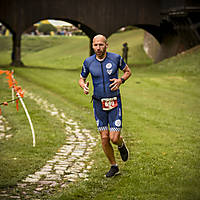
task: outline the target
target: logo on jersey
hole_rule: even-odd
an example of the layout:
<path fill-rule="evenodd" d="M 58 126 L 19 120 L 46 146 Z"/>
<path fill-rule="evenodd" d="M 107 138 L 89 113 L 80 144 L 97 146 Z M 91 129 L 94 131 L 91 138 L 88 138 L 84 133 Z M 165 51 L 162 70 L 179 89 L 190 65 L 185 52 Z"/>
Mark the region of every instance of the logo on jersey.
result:
<path fill-rule="evenodd" d="M 112 64 L 111 63 L 107 63 L 106 66 L 107 69 L 111 69 L 112 68 Z"/>
<path fill-rule="evenodd" d="M 115 125 L 118 127 L 122 126 L 121 125 L 121 120 L 119 119 L 115 121 Z"/>
<path fill-rule="evenodd" d="M 107 63 L 106 66 L 107 72 L 110 76 L 112 74 L 112 70 L 111 67 L 112 69 L 112 64 L 111 63 Z"/>
<path fill-rule="evenodd" d="M 112 73 L 112 68 L 111 70 L 107 70 L 107 72 L 110 76 Z"/>

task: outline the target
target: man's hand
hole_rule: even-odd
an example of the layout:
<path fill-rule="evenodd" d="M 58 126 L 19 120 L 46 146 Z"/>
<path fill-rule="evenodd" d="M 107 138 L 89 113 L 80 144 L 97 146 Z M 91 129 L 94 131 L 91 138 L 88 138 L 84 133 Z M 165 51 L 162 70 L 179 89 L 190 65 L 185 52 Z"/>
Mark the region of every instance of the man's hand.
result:
<path fill-rule="evenodd" d="M 119 90 L 119 88 L 122 83 L 121 77 L 120 79 L 112 78 L 114 79 L 111 79 L 109 80 L 114 82 L 111 84 L 110 83 L 111 91 L 116 91 L 118 88 Z M 128 66 L 127 64 L 123 70 L 124 74 L 122 77 L 125 81 L 126 80 L 131 76 L 131 71 L 129 67 Z"/>
<path fill-rule="evenodd" d="M 119 88 L 122 83 L 121 79 L 118 79 L 114 78 L 109 80 L 112 82 L 113 81 L 113 83 L 111 83 L 109 87 L 111 87 L 111 91 L 116 91 L 118 88 L 119 90 Z"/>
<path fill-rule="evenodd" d="M 89 82 L 88 81 L 86 82 L 86 80 L 84 78 L 80 77 L 80 79 L 79 79 L 79 85 L 80 85 L 80 87 L 83 89 L 84 92 L 86 95 L 89 94 Z M 86 82 L 86 83 L 85 82 Z"/>
<path fill-rule="evenodd" d="M 84 88 L 84 92 L 86 95 L 89 94 L 89 82 L 87 80 L 86 85 L 85 83 L 83 90 Z"/>

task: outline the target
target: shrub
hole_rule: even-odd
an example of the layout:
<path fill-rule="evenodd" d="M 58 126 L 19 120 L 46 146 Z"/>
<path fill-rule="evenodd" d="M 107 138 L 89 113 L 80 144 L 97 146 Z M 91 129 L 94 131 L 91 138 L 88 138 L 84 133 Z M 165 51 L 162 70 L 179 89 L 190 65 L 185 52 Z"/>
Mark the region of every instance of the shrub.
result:
<path fill-rule="evenodd" d="M 46 34 L 50 34 L 51 30 L 52 31 L 56 32 L 57 31 L 56 27 L 55 27 L 51 24 L 40 24 L 38 27 L 38 31 L 41 32 L 43 32 L 46 36 Z"/>

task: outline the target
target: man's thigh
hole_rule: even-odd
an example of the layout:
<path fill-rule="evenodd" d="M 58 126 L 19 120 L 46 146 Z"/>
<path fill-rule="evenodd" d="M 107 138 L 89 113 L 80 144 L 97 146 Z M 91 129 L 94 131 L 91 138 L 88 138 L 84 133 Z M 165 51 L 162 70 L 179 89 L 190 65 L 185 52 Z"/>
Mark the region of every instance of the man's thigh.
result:
<path fill-rule="evenodd" d="M 102 106 L 101 102 L 97 100 L 93 100 L 93 104 L 94 114 L 98 129 L 100 132 L 105 131 L 109 130 L 108 129 L 108 112 L 102 110 Z"/>
<path fill-rule="evenodd" d="M 118 106 L 109 112 L 108 117 L 108 119 L 110 127 L 110 132 L 120 132 L 122 127 L 122 107 L 120 97 L 118 100 Z"/>

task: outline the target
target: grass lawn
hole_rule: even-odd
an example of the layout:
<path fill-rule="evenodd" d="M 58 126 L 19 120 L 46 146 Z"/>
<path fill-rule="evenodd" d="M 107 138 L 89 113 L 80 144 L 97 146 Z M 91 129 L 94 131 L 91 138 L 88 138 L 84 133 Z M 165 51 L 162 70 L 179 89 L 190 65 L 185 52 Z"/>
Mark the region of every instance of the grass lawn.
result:
<path fill-rule="evenodd" d="M 134 30 L 121 33 L 113 34 L 109 40 L 109 50 L 120 54 L 124 41 L 128 42 L 129 50 L 129 64 L 134 75 L 121 87 L 123 106 L 123 128 L 122 133 L 130 152 L 130 160 L 123 164 L 115 146 L 117 161 L 122 174 L 110 180 L 102 177 L 109 168 L 109 164 L 101 148 L 100 139 L 91 158 L 96 161 L 90 173 L 89 180 L 72 184 L 65 190 L 60 190 L 53 196 L 47 199 L 72 200 L 82 199 L 109 200 L 121 199 L 126 200 L 200 200 L 200 117 L 200 72 L 200 47 L 153 65 L 151 60 L 146 56 L 142 48 L 143 36 L 143 30 Z M 67 116 L 81 122 L 81 124 L 92 131 L 93 136 L 99 138 L 96 128 L 96 123 L 94 119 L 92 106 L 90 102 L 92 94 L 92 87 L 89 96 L 84 96 L 78 85 L 79 76 L 84 58 L 88 56 L 89 43 L 87 37 L 46 37 L 42 38 L 34 37 L 23 37 L 22 46 L 22 59 L 26 67 L 15 67 L 15 76 L 19 84 L 25 89 L 37 94 L 63 110 Z M 30 112 L 36 131 L 36 147 L 32 148 L 32 139 L 29 126 L 22 108 L 17 113 L 14 103 L 3 109 L 3 114 L 8 120 L 14 136 L 9 141 L 0 141 L 0 188 L 12 186 L 45 163 L 63 143 L 65 136 L 63 126 L 47 113 L 39 109 L 35 103 L 25 96 L 24 100 Z M 12 69 L 8 66 L 10 62 L 10 54 L 11 38 L 0 37 L 0 69 Z M 5 78 L 0 76 L 0 98 L 1 102 L 11 97 Z M 91 77 L 89 79 L 91 87 Z"/>

